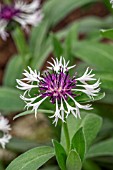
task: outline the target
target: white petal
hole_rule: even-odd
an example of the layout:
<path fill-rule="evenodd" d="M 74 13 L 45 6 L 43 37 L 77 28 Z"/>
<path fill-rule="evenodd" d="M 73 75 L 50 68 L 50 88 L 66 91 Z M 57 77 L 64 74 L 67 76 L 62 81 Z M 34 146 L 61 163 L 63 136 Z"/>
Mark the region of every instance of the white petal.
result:
<path fill-rule="evenodd" d="M 93 96 L 97 96 L 100 90 L 100 88 L 98 88 L 101 83 L 100 84 L 100 80 L 99 79 L 96 83 L 92 84 L 86 84 L 88 83 L 84 84 L 78 84 L 75 86 L 85 88 L 83 89 L 72 89 L 72 91 L 80 91 L 84 93 L 90 97 L 91 99 Z"/>
<path fill-rule="evenodd" d="M 29 82 L 27 83 L 32 83 L 36 81 L 37 82 L 39 82 L 40 77 L 40 73 L 37 73 L 36 69 L 34 72 L 28 65 L 29 72 L 26 70 L 25 69 L 23 75 L 26 77 L 20 80 L 23 80 Z"/>
<path fill-rule="evenodd" d="M 8 24 L 9 23 L 5 20 L 2 20 L 1 18 L 0 23 L 0 35 L 4 41 L 5 40 L 6 40 L 8 36 L 8 33 L 6 32 L 6 28 Z"/>
<path fill-rule="evenodd" d="M 18 79 L 16 79 L 16 80 L 19 85 L 20 86 L 16 86 L 18 89 L 23 90 L 28 90 L 29 91 L 33 88 L 37 88 L 39 86 L 35 85 L 28 84 Z"/>
<path fill-rule="evenodd" d="M 67 101 L 66 101 L 64 97 L 63 98 L 65 103 L 68 110 L 66 111 L 65 111 L 67 115 L 66 114 L 66 119 L 68 117 L 71 112 L 73 114 L 75 118 L 77 118 L 77 114 L 76 111 L 77 111 L 76 107 L 73 107 L 69 105 Z"/>
<path fill-rule="evenodd" d="M 17 21 L 17 22 L 21 24 L 24 29 L 28 30 L 28 26 L 27 25 L 37 26 L 42 19 L 43 17 L 42 11 L 38 9 L 39 7 L 40 2 L 39 0 L 35 0 L 31 3 L 27 4 L 26 2 L 20 1 L 18 0 L 15 4 L 15 8 L 20 10 L 21 11 L 16 17 L 15 15 L 13 19 Z"/>
<path fill-rule="evenodd" d="M 58 100 L 56 98 L 56 107 L 55 114 L 51 116 L 50 117 L 50 118 L 54 118 L 53 125 L 55 122 L 55 127 L 57 125 L 59 117 L 61 120 L 62 118 L 60 114 L 60 109 L 58 107 Z"/>
<path fill-rule="evenodd" d="M 84 84 L 86 84 L 86 81 L 92 81 L 97 79 L 93 78 L 95 75 L 96 74 L 92 74 L 91 75 L 92 71 L 91 69 L 90 72 L 88 67 L 85 72 L 81 77 L 76 79 L 77 80 Z M 88 72 L 89 72 L 89 73 L 88 74 Z"/>
<path fill-rule="evenodd" d="M 65 110 L 63 105 L 63 101 L 61 97 L 61 104 L 60 108 L 61 118 L 62 122 L 65 122 L 64 118 Z"/>
<path fill-rule="evenodd" d="M 28 101 L 32 103 L 33 102 L 37 99 L 43 95 L 38 95 L 38 96 L 31 98 L 32 97 L 28 98 L 24 97 L 26 96 L 20 95 L 20 98 L 25 101 L 28 102 Z"/>
<path fill-rule="evenodd" d="M 73 68 L 74 66 L 75 68 L 75 65 L 68 67 L 69 61 L 66 63 L 65 59 L 61 56 L 59 61 L 57 58 L 55 59 L 52 58 L 52 59 L 54 63 L 47 62 L 52 66 L 47 67 L 51 70 L 53 70 L 58 73 L 61 69 L 64 73 L 69 70 Z"/>
<path fill-rule="evenodd" d="M 39 0 L 33 0 L 33 2 L 28 4 L 26 2 L 19 0 L 15 2 L 15 8 L 27 13 L 31 13 L 37 9 L 39 8 L 40 2 Z"/>
<path fill-rule="evenodd" d="M 4 149 L 5 149 L 5 145 L 10 142 L 8 141 L 11 139 L 11 135 L 9 134 L 4 134 L 2 138 L 0 138 L 0 143 L 3 148 Z"/>
<path fill-rule="evenodd" d="M 47 95 L 46 97 L 45 97 L 41 100 L 38 102 L 34 104 L 32 104 L 30 105 L 34 108 L 32 109 L 35 110 L 35 118 L 37 118 L 37 111 L 42 102 L 46 100 L 48 97 Z"/>
<path fill-rule="evenodd" d="M 75 107 L 76 106 L 81 109 L 88 110 L 94 109 L 93 108 L 92 109 L 90 104 L 82 105 L 75 100 L 72 96 L 68 95 L 73 101 L 75 103 Z"/>

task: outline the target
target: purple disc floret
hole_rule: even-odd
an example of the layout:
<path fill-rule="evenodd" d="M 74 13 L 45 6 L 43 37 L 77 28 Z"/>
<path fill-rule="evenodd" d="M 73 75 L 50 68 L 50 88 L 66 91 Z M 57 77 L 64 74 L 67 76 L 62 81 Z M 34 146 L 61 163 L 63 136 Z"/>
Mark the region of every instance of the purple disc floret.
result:
<path fill-rule="evenodd" d="M 5 20 L 9 21 L 13 19 L 13 17 L 18 16 L 20 12 L 20 10 L 14 8 L 16 7 L 12 6 L 4 5 L 6 6 L 3 6 L 0 13 L 0 17 L 1 19 L 5 19 Z"/>
<path fill-rule="evenodd" d="M 61 98 L 64 97 L 67 101 L 68 95 L 74 96 L 76 95 L 72 93 L 72 89 L 76 87 L 76 82 L 75 78 L 71 78 L 68 71 L 65 72 L 67 73 L 63 73 L 61 70 L 59 73 L 55 73 L 55 72 L 51 74 L 48 72 L 46 72 L 44 76 L 42 82 L 41 80 L 39 88 L 41 93 L 42 93 L 42 97 L 46 97 L 46 96 L 50 97 L 52 103 L 54 104 L 56 100 L 61 101 Z"/>

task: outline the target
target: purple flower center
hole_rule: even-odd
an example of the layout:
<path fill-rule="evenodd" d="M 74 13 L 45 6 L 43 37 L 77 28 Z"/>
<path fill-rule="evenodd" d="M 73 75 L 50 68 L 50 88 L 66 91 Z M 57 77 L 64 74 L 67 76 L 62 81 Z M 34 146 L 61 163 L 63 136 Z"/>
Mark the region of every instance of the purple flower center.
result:
<path fill-rule="evenodd" d="M 70 77 L 68 73 L 69 72 L 63 73 L 63 72 L 51 74 L 48 71 L 47 73 L 46 71 L 45 76 L 43 76 L 43 80 L 41 80 L 40 85 L 39 87 L 41 92 L 42 92 L 42 97 L 44 97 L 49 96 L 51 100 L 52 103 L 55 103 L 56 99 L 59 101 L 61 101 L 61 97 L 62 98 L 64 97 L 66 100 L 68 97 L 68 95 L 74 96 L 76 95 L 72 93 L 72 88 L 76 86 L 76 82 L 75 77 L 73 78 Z"/>
<path fill-rule="evenodd" d="M 18 15 L 20 11 L 16 9 L 12 6 L 4 5 L 6 6 L 3 6 L 0 12 L 0 18 L 4 19 L 9 21 L 10 20 L 15 16 L 17 16 Z"/>

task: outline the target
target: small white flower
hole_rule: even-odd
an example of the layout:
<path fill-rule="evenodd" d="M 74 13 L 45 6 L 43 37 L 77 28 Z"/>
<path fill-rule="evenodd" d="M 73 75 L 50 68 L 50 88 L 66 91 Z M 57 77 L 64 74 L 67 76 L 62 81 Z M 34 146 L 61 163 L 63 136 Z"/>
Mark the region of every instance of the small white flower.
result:
<path fill-rule="evenodd" d="M 95 74 L 92 74 L 92 69 L 90 72 L 88 67 L 85 72 L 81 77 L 77 78 L 75 76 L 71 78 L 69 74 L 69 70 L 74 67 L 75 67 L 75 65 L 69 67 L 69 61 L 66 63 L 65 59 L 61 56 L 60 60 L 56 59 L 57 60 L 53 59 L 53 63 L 47 62 L 51 65 L 47 68 L 52 72 L 47 71 L 42 76 L 39 72 L 37 75 L 36 69 L 34 72 L 30 67 L 28 67 L 29 71 L 25 70 L 24 75 L 26 77 L 21 80 L 17 80 L 18 85 L 17 88 L 18 88 L 25 91 L 23 95 L 20 96 L 22 100 L 24 100 L 26 104 L 27 109 L 31 109 L 35 111 L 35 118 L 37 115 L 37 111 L 40 105 L 48 98 L 50 98 L 50 102 L 56 106 L 54 115 L 50 116 L 50 118 L 54 118 L 53 124 L 54 122 L 56 126 L 57 124 L 59 119 L 61 119 L 63 123 L 70 113 L 74 115 L 76 119 L 78 116 L 80 119 L 80 109 L 87 110 L 91 110 L 92 108 L 90 104 L 81 105 L 76 99 L 76 92 L 78 92 L 86 94 L 89 98 L 93 99 L 96 95 L 97 96 L 100 90 L 99 85 L 100 85 L 100 81 L 95 78 L 94 79 Z M 33 95 L 32 97 L 30 93 L 28 94 L 26 93 L 31 91 L 31 89 L 36 89 L 37 93 Z M 74 104 L 71 106 L 68 101 L 68 99 Z M 92 84 L 89 84 L 89 80 L 91 83 L 92 81 L 97 81 L 96 82 Z M 28 82 L 23 82 L 22 80 L 26 81 Z"/>
<path fill-rule="evenodd" d="M 0 130 L 3 134 L 2 138 L 1 136 L 0 139 L 0 143 L 3 148 L 5 148 L 5 146 L 9 141 L 11 139 L 11 135 L 9 134 L 9 130 L 11 130 L 9 123 L 8 125 L 9 121 L 7 119 L 0 115 Z"/>
<path fill-rule="evenodd" d="M 40 1 L 38 0 L 32 0 L 34 1 L 28 4 L 25 2 L 21 0 L 15 0 L 15 3 L 10 5 L 1 5 L 0 12 L 0 35 L 5 41 L 8 35 L 7 31 L 6 33 L 7 27 L 7 26 L 11 21 L 15 21 L 19 23 L 24 29 L 28 30 L 28 26 L 26 25 L 36 26 L 40 23 L 43 17 L 43 15 L 40 9 L 39 10 L 40 5 Z"/>

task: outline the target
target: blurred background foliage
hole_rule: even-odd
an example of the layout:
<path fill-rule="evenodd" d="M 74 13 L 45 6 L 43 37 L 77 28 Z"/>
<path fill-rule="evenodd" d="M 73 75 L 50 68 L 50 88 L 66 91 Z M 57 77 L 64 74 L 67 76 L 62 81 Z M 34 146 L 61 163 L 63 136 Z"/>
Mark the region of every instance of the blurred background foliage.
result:
<path fill-rule="evenodd" d="M 105 98 L 98 102 L 93 102 L 93 106 L 94 108 L 93 113 L 100 115 L 103 119 L 103 125 L 94 143 L 88 153 L 87 158 L 83 166 L 83 170 L 113 170 L 113 30 L 112 32 L 113 24 L 113 10 L 108 0 L 61 0 L 46 0 L 42 2 L 42 9 L 44 14 L 44 18 L 40 25 L 31 29 L 30 35 L 26 35 L 23 31 L 18 28 L 12 31 L 11 35 L 5 43 L 0 38 L 0 81 L 1 85 L 0 88 L 0 111 L 9 118 L 12 126 L 12 135 L 13 137 L 11 141 L 7 146 L 7 150 L 0 149 L 0 170 L 4 170 L 5 166 L 10 163 L 11 160 L 21 153 L 35 146 L 39 146 L 43 144 L 51 145 L 50 139 L 54 137 L 59 138 L 60 125 L 56 128 L 52 127 L 47 118 L 48 115 L 39 113 L 37 123 L 35 120 L 34 115 L 31 115 L 17 119 L 13 122 L 13 117 L 20 112 L 24 111 L 24 103 L 19 97 L 21 92 L 16 89 L 16 79 L 22 78 L 22 72 L 29 65 L 32 69 L 43 70 L 46 68 L 46 61 L 51 59 L 54 56 L 58 57 L 63 56 L 68 60 L 70 60 L 70 64 L 76 63 L 77 66 L 75 71 L 82 74 L 87 66 L 94 69 L 94 73 L 102 81 L 101 88 L 106 94 Z M 41 169 L 45 170 L 58 170 L 57 165 L 53 158 L 46 166 Z M 43 104 L 42 108 L 51 110 L 51 105 Z M 106 32 L 105 29 L 111 29 Z M 49 165 L 53 164 L 53 166 Z"/>

